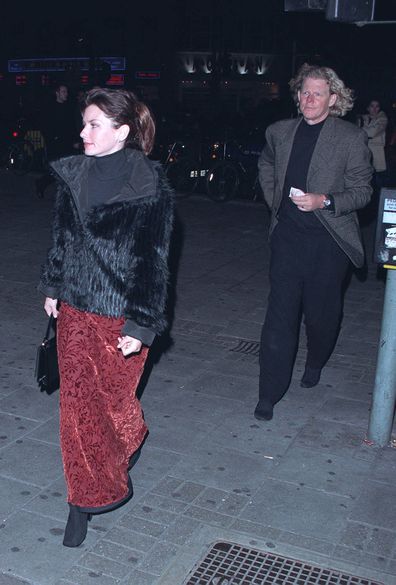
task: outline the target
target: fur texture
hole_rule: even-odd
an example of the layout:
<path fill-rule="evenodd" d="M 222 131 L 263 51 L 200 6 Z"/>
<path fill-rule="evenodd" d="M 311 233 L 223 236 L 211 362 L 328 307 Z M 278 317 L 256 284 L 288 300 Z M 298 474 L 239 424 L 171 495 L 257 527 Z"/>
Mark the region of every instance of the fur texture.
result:
<path fill-rule="evenodd" d="M 60 177 L 54 212 L 53 243 L 42 271 L 40 290 L 49 296 L 60 299 L 77 309 L 111 317 L 124 317 L 133 321 L 139 327 L 146 328 L 157 334 L 163 332 L 166 326 L 165 308 L 168 278 L 168 253 L 173 220 L 173 194 L 159 165 L 147 160 L 153 179 L 151 192 L 139 197 L 131 183 L 129 192 L 123 191 L 123 198 L 91 209 L 83 218 L 78 207 L 78 193 L 68 186 L 76 184 L 76 176 L 82 181 L 87 174 L 87 164 L 79 157 L 69 157 L 58 169 Z M 133 157 L 145 155 L 133 153 Z"/>

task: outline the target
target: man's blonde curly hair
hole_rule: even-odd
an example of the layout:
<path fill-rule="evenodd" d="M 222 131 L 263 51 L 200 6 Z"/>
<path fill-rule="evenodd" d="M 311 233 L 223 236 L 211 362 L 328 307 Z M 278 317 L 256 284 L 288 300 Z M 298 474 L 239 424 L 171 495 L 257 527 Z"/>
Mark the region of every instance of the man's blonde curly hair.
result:
<path fill-rule="evenodd" d="M 343 116 L 353 108 L 353 91 L 345 86 L 344 82 L 340 79 L 333 69 L 304 63 L 299 70 L 294 78 L 290 80 L 289 85 L 296 105 L 299 106 L 298 93 L 301 89 L 306 78 L 321 79 L 326 81 L 329 87 L 330 94 L 335 94 L 337 98 L 333 106 L 329 107 L 329 115 L 336 116 Z"/>

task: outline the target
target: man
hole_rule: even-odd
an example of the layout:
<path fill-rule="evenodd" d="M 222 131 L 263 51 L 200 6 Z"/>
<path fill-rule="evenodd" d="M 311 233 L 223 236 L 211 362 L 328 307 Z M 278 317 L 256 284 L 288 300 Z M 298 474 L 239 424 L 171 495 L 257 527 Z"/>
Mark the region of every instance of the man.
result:
<path fill-rule="evenodd" d="M 78 148 L 78 133 L 74 113 L 68 102 L 68 87 L 61 82 L 55 88 L 54 93 L 54 97 L 48 106 L 42 113 L 43 119 L 41 124 L 46 146 L 47 156 L 48 160 L 52 160 L 75 153 L 75 149 Z M 43 197 L 46 189 L 53 181 L 52 175 L 47 170 L 43 176 L 36 180 L 36 188 L 37 196 Z"/>
<path fill-rule="evenodd" d="M 319 382 L 322 369 L 331 355 L 338 335 L 342 311 L 342 287 L 351 261 L 358 268 L 365 260 L 356 211 L 369 203 L 372 190 L 370 184 L 372 172 L 366 134 L 354 125 L 337 119 L 353 107 L 352 93 L 331 68 L 304 65 L 289 84 L 302 117 L 280 121 L 268 127 L 266 134 L 266 145 L 259 159 L 259 176 L 265 199 L 271 210 L 270 235 L 271 260 L 270 269 L 270 291 L 267 312 L 261 335 L 259 398 L 254 414 L 258 420 L 272 420 L 274 406 L 289 388 L 298 342 L 301 314 L 304 314 L 307 337 L 307 358 L 301 386 L 307 388 L 313 387 Z"/>
<path fill-rule="evenodd" d="M 73 153 L 73 145 L 77 140 L 75 124 L 73 113 L 68 100 L 68 87 L 62 83 L 55 87 L 54 98 L 48 108 L 44 113 L 44 134 L 46 142 L 47 154 L 50 160 Z"/>

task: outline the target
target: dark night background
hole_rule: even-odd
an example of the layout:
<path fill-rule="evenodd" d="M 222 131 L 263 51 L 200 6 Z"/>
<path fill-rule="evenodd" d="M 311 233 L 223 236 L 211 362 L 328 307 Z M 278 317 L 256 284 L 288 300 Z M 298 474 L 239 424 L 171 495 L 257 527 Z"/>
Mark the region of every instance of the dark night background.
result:
<path fill-rule="evenodd" d="M 283 0 L 182 0 L 130 2 L 115 0 L 102 9 L 98 3 L 71 0 L 62 3 L 45 0 L 38 3 L 16 2 L 2 8 L 2 33 L 0 37 L 0 67 L 3 102 L 5 96 L 40 95 L 38 75 L 29 74 L 24 88 L 15 88 L 15 78 L 7 73 L 7 60 L 11 58 L 88 56 L 93 57 L 110 55 L 126 57 L 125 85 L 133 89 L 136 84 L 135 75 L 136 70 L 155 70 L 160 72 L 159 97 L 169 104 L 174 99 L 177 76 L 175 70 L 175 53 L 182 51 L 209 51 L 224 54 L 231 52 L 251 52 L 273 54 L 277 56 L 264 78 L 281 84 L 281 99 L 288 100 L 287 83 L 297 67 L 304 61 L 315 62 L 334 67 L 347 84 L 355 90 L 357 108 L 361 109 L 367 100 L 374 96 L 381 98 L 390 117 L 396 97 L 396 53 L 394 49 L 396 24 L 358 26 L 327 21 L 323 11 L 297 12 L 285 12 Z M 391 18 L 396 15 L 396 2 L 392 0 L 377 0 L 377 17 Z"/>

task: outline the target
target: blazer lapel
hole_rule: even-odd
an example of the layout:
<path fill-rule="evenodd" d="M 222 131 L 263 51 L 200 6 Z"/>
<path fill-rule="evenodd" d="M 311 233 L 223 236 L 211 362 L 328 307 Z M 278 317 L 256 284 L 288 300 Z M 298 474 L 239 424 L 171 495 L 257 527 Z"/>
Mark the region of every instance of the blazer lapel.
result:
<path fill-rule="evenodd" d="M 279 186 L 280 191 L 281 195 L 283 192 L 284 183 L 288 164 L 295 136 L 298 127 L 301 122 L 302 117 L 300 117 L 294 120 L 294 124 L 287 128 L 284 134 L 281 138 L 279 143 L 277 146 L 277 156 L 278 172 Z"/>
<path fill-rule="evenodd" d="M 323 175 L 324 169 L 328 168 L 329 162 L 334 156 L 336 147 L 335 138 L 335 131 L 334 118 L 329 115 L 323 126 L 316 144 L 311 160 L 308 172 L 307 181 L 307 189 L 309 193 L 312 189 L 312 183 L 314 183 L 318 174 Z"/>

